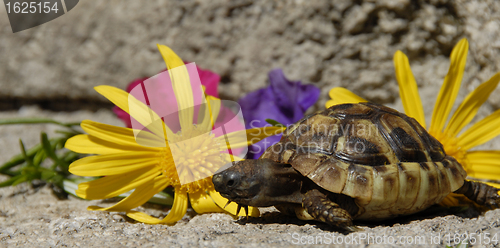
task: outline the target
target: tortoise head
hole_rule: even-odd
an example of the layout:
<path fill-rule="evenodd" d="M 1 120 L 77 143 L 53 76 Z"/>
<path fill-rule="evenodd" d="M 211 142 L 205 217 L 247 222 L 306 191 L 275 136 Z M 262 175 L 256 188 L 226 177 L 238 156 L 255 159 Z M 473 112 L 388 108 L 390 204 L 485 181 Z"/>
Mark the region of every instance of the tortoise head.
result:
<path fill-rule="evenodd" d="M 214 175 L 212 179 L 216 190 L 224 197 L 239 204 L 257 207 L 265 207 L 285 203 L 301 203 L 302 199 L 300 193 L 302 184 L 303 176 L 294 169 L 288 164 L 277 163 L 269 159 L 258 159 L 256 160 L 250 159 L 237 162 L 232 166 Z"/>

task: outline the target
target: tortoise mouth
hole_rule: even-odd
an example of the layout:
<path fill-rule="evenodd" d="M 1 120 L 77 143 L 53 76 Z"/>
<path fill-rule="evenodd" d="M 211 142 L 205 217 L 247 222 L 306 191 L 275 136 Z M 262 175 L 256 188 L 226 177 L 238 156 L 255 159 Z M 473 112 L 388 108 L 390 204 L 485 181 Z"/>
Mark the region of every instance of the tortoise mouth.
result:
<path fill-rule="evenodd" d="M 256 195 L 249 195 L 248 192 L 245 191 L 235 190 L 234 189 L 230 191 L 221 191 L 217 190 L 221 195 L 222 196 L 233 202 L 235 202 L 239 204 L 250 205 L 252 204 L 249 204 L 255 196 Z"/>
<path fill-rule="evenodd" d="M 243 173 L 239 171 L 239 167 L 234 167 L 218 173 L 213 176 L 212 180 L 215 190 L 219 192 L 222 196 L 232 201 L 242 204 L 248 204 L 255 196 L 259 194 L 260 190 L 260 184 L 257 182 L 262 180 L 253 176 L 251 177 L 252 173 Z"/>
<path fill-rule="evenodd" d="M 241 198 L 242 199 L 241 197 L 237 197 L 233 195 L 221 193 L 221 197 L 222 195 L 225 199 L 226 198 L 231 201 L 238 203 L 240 203 Z"/>
<path fill-rule="evenodd" d="M 245 196 L 240 193 L 239 193 L 235 191 L 230 191 L 232 192 L 219 192 L 221 195 L 222 196 L 232 201 L 237 202 L 241 202 L 239 201 L 244 200 L 249 197 L 247 196 Z"/>

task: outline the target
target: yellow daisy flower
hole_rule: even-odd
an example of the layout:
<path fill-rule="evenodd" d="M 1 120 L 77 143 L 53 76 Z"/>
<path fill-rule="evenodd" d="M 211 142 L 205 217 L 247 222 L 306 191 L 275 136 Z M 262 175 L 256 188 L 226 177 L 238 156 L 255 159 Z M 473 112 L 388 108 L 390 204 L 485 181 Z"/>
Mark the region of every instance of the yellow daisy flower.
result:
<path fill-rule="evenodd" d="M 168 47 L 159 45 L 159 49 L 166 63 L 179 109 L 180 131 L 173 133 L 160 117 L 146 105 L 127 92 L 111 86 L 96 86 L 96 91 L 132 116 L 137 122 L 146 127 L 148 131 L 113 126 L 86 120 L 82 122 L 81 128 L 89 134 L 75 136 L 67 141 L 65 148 L 83 154 L 97 154 L 76 161 L 70 165 L 69 172 L 81 176 L 103 176 L 96 180 L 79 184 L 76 194 L 84 199 L 101 199 L 110 198 L 134 190 L 130 195 L 111 207 L 90 206 L 87 210 L 114 211 L 126 212 L 127 216 L 141 222 L 152 224 L 173 223 L 179 220 L 185 215 L 189 201 L 192 207 L 197 213 L 216 212 L 228 212 L 234 215 L 241 214 L 236 203 L 226 205 L 227 200 L 214 190 L 211 177 L 219 167 L 238 158 L 222 151 L 230 148 L 246 147 L 266 137 L 284 131 L 279 127 L 268 127 L 237 131 L 216 137 L 211 131 L 221 108 L 221 101 L 214 97 L 206 96 L 205 100 L 208 107 L 198 111 L 203 112 L 197 124 L 193 124 L 194 107 L 193 92 L 186 67 L 180 58 Z M 160 220 L 144 213 L 132 210 L 148 201 L 152 196 L 170 186 L 176 190 L 173 205 L 167 216 Z M 249 208 L 249 215 L 258 216 L 259 212 L 257 208 Z"/>
<path fill-rule="evenodd" d="M 453 114 L 447 125 L 445 126 L 459 90 L 464 72 L 468 49 L 468 41 L 464 38 L 458 42 L 452 51 L 450 58 L 451 62 L 449 69 L 437 98 L 428 132 L 442 143 L 447 154 L 452 156 L 463 165 L 469 177 L 484 180 L 500 180 L 500 150 L 471 151 L 471 149 L 487 142 L 500 134 L 500 110 L 496 111 L 487 117 L 476 123 L 466 130 L 461 132 L 464 127 L 469 124 L 476 114 L 480 106 L 484 103 L 500 81 L 500 72 L 479 86 L 466 97 Z M 409 116 L 415 118 L 425 129 L 426 125 L 424 113 L 416 82 L 411 70 L 408 59 L 404 53 L 397 51 L 394 56 L 395 71 L 405 112 Z M 328 93 L 332 99 L 326 103 L 326 107 L 342 103 L 353 103 L 367 101 L 344 88 L 334 88 Z M 488 182 L 490 185 L 500 188 L 500 184 Z M 454 205 L 450 200 L 447 205 Z"/>

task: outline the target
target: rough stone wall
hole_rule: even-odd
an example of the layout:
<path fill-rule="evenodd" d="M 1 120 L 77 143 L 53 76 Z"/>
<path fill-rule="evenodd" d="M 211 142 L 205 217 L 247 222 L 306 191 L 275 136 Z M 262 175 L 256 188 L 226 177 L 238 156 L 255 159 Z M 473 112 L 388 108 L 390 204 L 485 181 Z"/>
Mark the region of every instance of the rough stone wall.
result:
<path fill-rule="evenodd" d="M 416 1 L 404 0 L 268 1 L 262 0 L 177 1 L 169 0 L 147 1 L 81 1 L 74 9 L 58 19 L 37 27 L 14 34 L 10 30 L 4 7 L 0 10 L 0 97 L 5 105 L 8 101 L 54 101 L 61 104 L 74 104 L 76 100 L 87 103 L 106 102 L 91 87 L 106 83 L 123 88 L 134 78 L 154 75 L 166 66 L 156 48 L 157 42 L 170 46 L 186 61 L 195 61 L 200 66 L 215 71 L 222 76 L 220 91 L 223 98 L 236 99 L 267 84 L 267 72 L 276 67 L 282 67 L 288 77 L 313 83 L 322 88 L 321 106 L 327 99 L 328 90 L 335 86 L 344 86 L 372 101 L 398 105 L 398 88 L 395 80 L 392 57 L 398 48 L 408 55 L 423 98 L 431 102 L 425 104 L 426 112 L 430 113 L 431 107 L 449 65 L 448 57 L 454 44 L 463 37 L 469 38 L 470 52 L 461 97 L 500 69 L 500 2 L 493 0 L 474 1 L 466 0 L 450 1 L 442 0 Z M 496 109 L 500 107 L 500 97 L 492 97 L 490 101 Z"/>
<path fill-rule="evenodd" d="M 109 103 L 91 88 L 96 85 L 107 84 L 123 88 L 135 78 L 153 75 L 166 67 L 155 45 L 159 43 L 170 46 L 184 59 L 222 75 L 221 96 L 227 99 L 235 99 L 267 84 L 267 71 L 280 66 L 289 78 L 317 84 L 322 90 L 322 96 L 316 107 L 322 109 L 329 89 L 335 86 L 344 86 L 368 99 L 402 109 L 391 57 L 398 48 L 408 55 L 419 87 L 428 121 L 438 92 L 449 65 L 448 57 L 454 44 L 464 36 L 471 44 L 460 99 L 500 69 L 500 0 L 460 0 L 452 1 L 392 0 L 270 1 L 266 0 L 242 1 L 107 0 L 103 1 L 82 1 L 66 15 L 40 26 L 13 35 L 4 8 L 0 7 L 0 119 L 38 116 L 52 118 L 66 123 L 88 119 L 114 125 L 122 124 L 107 108 L 93 113 L 85 110 L 70 113 L 54 112 L 27 105 L 38 104 L 51 110 L 76 110 L 89 107 L 110 107 Z M 119 213 L 86 211 L 88 205 L 112 206 L 114 200 L 82 201 L 70 196 L 68 200 L 59 200 L 48 187 L 30 187 L 27 183 L 0 189 L 0 247 L 55 246 L 140 246 L 163 247 L 167 244 L 177 246 L 227 246 L 248 247 L 260 244 L 277 248 L 295 243 L 292 234 L 312 237 L 335 234 L 338 230 L 319 223 L 302 221 L 275 213 L 265 213 L 262 218 L 236 221 L 224 214 L 195 215 L 191 209 L 176 225 L 148 225 L 135 222 Z M 426 247 L 445 247 L 445 235 L 470 234 L 491 238 L 500 232 L 500 209 L 489 211 L 479 216 L 470 208 L 466 211 L 432 211 L 380 223 L 360 223 L 365 233 L 378 237 L 392 237 L 439 236 L 443 238 L 439 244 L 426 243 Z M 28 148 L 39 143 L 39 133 L 45 131 L 52 137 L 56 127 L 45 124 L 39 125 L 0 126 L 0 162 L 4 162 L 21 151 L 17 145 L 20 137 Z M 483 117 L 500 106 L 500 90 L 496 90 L 478 116 Z M 145 204 L 137 209 L 155 216 L 166 216 L 167 208 L 152 204 Z M 363 240 L 358 246 L 369 247 L 400 247 L 401 244 L 368 244 Z M 485 145 L 500 149 L 500 138 Z M 494 246 L 483 239 L 482 244 L 487 247 Z M 346 243 L 335 247 L 353 247 Z"/>

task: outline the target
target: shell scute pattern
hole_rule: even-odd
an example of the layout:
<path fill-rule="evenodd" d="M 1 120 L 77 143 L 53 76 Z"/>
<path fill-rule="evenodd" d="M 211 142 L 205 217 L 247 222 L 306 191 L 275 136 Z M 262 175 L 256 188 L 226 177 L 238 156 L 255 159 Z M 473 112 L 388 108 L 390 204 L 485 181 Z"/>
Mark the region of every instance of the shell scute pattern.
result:
<path fill-rule="evenodd" d="M 442 145 L 425 131 L 414 119 L 387 107 L 369 103 L 337 105 L 318 113 L 308 116 L 286 130 L 280 142 L 270 147 L 261 157 L 290 164 L 299 172 L 310 179 L 319 186 L 331 192 L 351 196 L 360 208 L 359 212 L 353 217 L 357 219 L 382 219 L 390 216 L 414 213 L 442 200 L 447 195 L 461 187 L 466 176 L 464 169 L 454 158 L 445 155 Z"/>
<path fill-rule="evenodd" d="M 330 118 L 327 116 L 317 114 L 299 122 L 293 127 L 290 129 L 292 130 L 289 135 L 285 134 L 284 137 L 291 143 L 301 148 L 303 153 L 307 152 L 311 149 L 315 149 L 319 152 L 327 154 L 331 154 L 336 140 L 339 126 L 338 124 L 339 120 Z"/>
<path fill-rule="evenodd" d="M 373 190 L 375 189 L 373 179 L 373 168 L 368 166 L 363 166 L 352 164 L 351 163 L 348 169 L 348 174 L 347 179 L 345 185 L 343 189 L 340 193 L 356 198 L 361 205 L 365 205 L 372 201 Z"/>
<path fill-rule="evenodd" d="M 370 104 L 358 104 L 354 105 L 346 104 L 336 106 L 303 119 L 287 130 L 282 141 L 295 145 L 299 153 L 318 152 L 334 156 L 345 162 L 373 166 L 383 165 L 401 162 L 425 162 L 442 160 L 445 155 L 441 144 L 427 134 L 424 130 L 416 129 L 412 119 L 390 109 L 386 107 Z"/>

